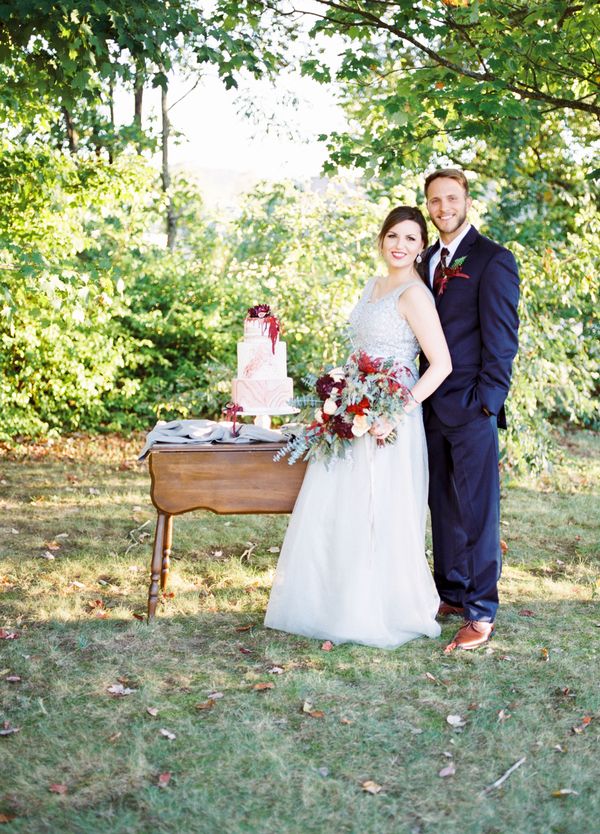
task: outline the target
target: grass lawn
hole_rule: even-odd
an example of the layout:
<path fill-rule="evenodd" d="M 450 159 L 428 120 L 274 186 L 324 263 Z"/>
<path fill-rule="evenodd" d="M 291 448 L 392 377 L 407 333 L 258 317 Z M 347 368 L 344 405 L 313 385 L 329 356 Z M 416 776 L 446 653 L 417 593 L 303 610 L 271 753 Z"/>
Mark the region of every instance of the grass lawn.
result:
<path fill-rule="evenodd" d="M 563 439 L 563 462 L 543 478 L 514 482 L 504 489 L 502 533 L 508 547 L 502 582 L 498 634 L 487 649 L 446 657 L 441 650 L 456 628 L 456 620 L 444 626 L 441 640 L 418 639 L 391 653 L 350 645 L 323 651 L 320 642 L 262 629 L 262 618 L 287 517 L 219 516 L 199 512 L 176 519 L 170 589 L 151 625 L 134 618 L 145 610 L 153 517 L 146 466 L 132 463 L 140 443 L 83 438 L 0 453 L 0 822 L 7 832 L 34 834 L 178 832 L 377 834 L 590 834 L 599 830 L 599 588 L 597 574 L 599 438 L 583 431 Z M 500 786 L 484 791 L 524 758 Z M 110 694 L 113 685 L 130 694 Z"/>

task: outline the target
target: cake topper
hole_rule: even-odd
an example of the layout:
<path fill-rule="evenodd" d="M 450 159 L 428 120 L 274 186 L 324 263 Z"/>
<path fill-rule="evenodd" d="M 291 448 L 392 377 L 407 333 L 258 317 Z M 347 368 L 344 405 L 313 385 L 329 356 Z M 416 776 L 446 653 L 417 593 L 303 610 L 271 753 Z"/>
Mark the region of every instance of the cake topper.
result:
<path fill-rule="evenodd" d="M 276 343 L 281 331 L 279 320 L 272 313 L 269 305 L 265 304 L 261 304 L 248 308 L 247 319 L 259 319 L 263 326 L 263 334 L 268 334 L 271 341 L 273 354 L 275 354 Z"/>

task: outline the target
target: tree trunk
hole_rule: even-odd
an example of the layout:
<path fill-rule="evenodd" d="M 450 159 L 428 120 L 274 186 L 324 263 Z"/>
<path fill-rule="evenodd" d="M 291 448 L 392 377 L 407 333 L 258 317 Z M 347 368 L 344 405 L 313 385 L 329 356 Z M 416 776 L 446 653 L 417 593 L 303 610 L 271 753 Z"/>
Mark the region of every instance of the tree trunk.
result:
<path fill-rule="evenodd" d="M 134 124 L 141 133 L 142 127 L 142 115 L 143 105 L 144 83 L 144 66 L 137 63 L 136 66 L 134 88 Z M 137 145 L 138 153 L 141 153 L 143 149 L 141 138 Z"/>
<path fill-rule="evenodd" d="M 112 77 L 109 82 L 109 116 L 111 131 L 111 138 L 107 148 L 108 154 L 109 164 L 113 164 L 112 142 L 115 134 L 115 123 L 114 100 L 114 80 Z"/>
<path fill-rule="evenodd" d="M 70 111 L 63 105 L 62 110 L 64 118 L 67 135 L 69 150 L 72 154 L 76 153 L 78 149 L 78 136 Z"/>
<path fill-rule="evenodd" d="M 162 139 L 162 185 L 163 191 L 168 197 L 166 221 L 167 239 L 167 245 L 170 251 L 174 249 L 177 231 L 176 222 L 172 199 L 170 193 L 170 188 L 171 182 L 169 168 L 168 149 L 168 145 L 170 129 L 170 124 L 168 115 L 167 90 L 166 86 L 161 86 Z"/>

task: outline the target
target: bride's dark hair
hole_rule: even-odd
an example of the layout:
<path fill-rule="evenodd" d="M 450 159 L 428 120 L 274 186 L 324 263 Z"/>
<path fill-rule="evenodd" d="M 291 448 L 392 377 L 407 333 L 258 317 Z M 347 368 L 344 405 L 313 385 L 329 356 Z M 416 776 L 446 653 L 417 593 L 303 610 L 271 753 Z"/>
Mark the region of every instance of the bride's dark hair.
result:
<path fill-rule="evenodd" d="M 428 245 L 428 232 L 426 222 L 423 215 L 419 209 L 415 207 L 405 206 L 400 206 L 391 210 L 385 219 L 383 223 L 377 239 L 380 252 L 382 249 L 384 239 L 389 230 L 398 223 L 408 220 L 415 222 L 420 228 L 423 244 L 423 249 L 426 250 Z M 425 273 L 425 269 L 423 263 L 415 263 L 415 267 L 424 282 L 427 283 Z"/>

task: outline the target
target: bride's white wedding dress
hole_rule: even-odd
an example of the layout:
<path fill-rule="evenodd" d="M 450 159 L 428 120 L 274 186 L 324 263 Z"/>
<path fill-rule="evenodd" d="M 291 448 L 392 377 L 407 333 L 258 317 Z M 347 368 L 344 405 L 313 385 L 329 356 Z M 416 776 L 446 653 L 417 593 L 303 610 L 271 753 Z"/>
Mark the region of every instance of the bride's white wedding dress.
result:
<path fill-rule="evenodd" d="M 391 649 L 419 636 L 437 637 L 441 630 L 435 620 L 439 599 L 424 552 L 424 541 L 428 480 L 427 451 L 420 407 L 405 418 L 398 428 L 396 442 L 379 448 L 374 437 L 368 434 L 353 441 L 352 460 L 335 460 L 328 468 L 320 461 L 310 463 L 286 533 L 265 618 L 266 627 L 337 643 L 350 642 Z M 413 282 L 397 289 L 375 302 L 369 301 L 376 281 L 372 278 L 349 319 L 354 349 L 361 349 L 373 357 L 391 357 L 411 369 L 414 381 L 418 378 L 415 362 L 420 347 L 410 327 L 397 310 L 397 299 Z"/>

